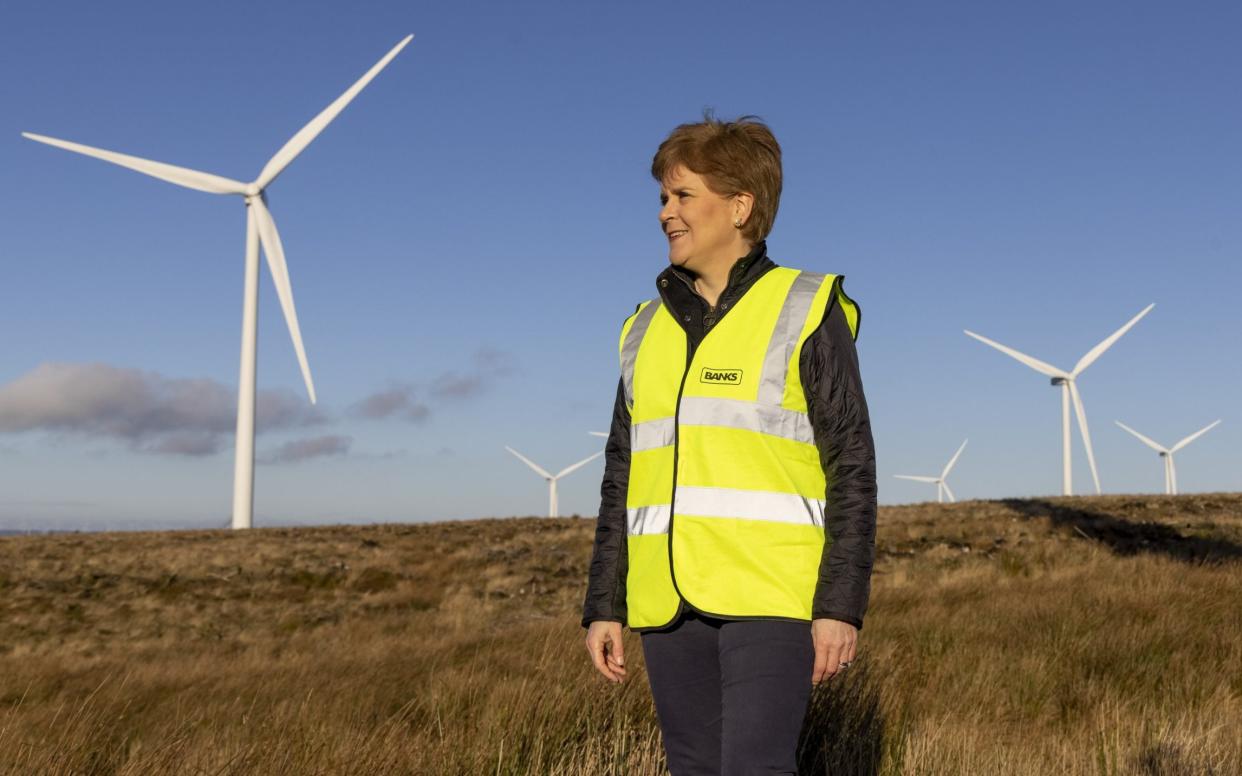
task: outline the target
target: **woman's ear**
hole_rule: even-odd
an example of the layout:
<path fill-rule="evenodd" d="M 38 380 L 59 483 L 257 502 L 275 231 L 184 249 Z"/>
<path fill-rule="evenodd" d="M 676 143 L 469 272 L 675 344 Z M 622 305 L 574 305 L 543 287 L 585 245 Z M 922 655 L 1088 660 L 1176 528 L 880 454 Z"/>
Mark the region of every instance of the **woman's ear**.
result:
<path fill-rule="evenodd" d="M 747 192 L 739 192 L 733 196 L 733 222 L 739 228 L 745 225 L 751 214 L 754 203 L 754 196 Z"/>

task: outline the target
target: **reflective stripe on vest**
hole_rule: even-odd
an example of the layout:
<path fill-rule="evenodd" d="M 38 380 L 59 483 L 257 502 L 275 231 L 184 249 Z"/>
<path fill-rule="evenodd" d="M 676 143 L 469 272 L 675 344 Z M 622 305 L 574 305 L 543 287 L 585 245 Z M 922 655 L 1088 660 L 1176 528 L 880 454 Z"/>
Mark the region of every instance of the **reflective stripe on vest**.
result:
<path fill-rule="evenodd" d="M 802 345 L 822 320 L 834 295 L 856 337 L 858 306 L 841 290 L 839 278 L 777 267 L 765 273 L 703 339 L 688 365 L 686 333 L 658 300 L 643 303 L 623 326 L 619 345 L 625 397 L 631 411 L 631 453 L 627 506 L 629 565 L 627 584 L 628 624 L 633 628 L 658 628 L 674 619 L 682 599 L 706 614 L 808 619 L 824 543 L 825 481 L 801 383 L 799 362 Z"/>
<path fill-rule="evenodd" d="M 814 444 L 813 432 L 807 414 L 778 407 L 740 400 L 697 397 L 682 397 L 678 419 L 682 425 L 711 425 L 745 429 L 791 439 L 808 444 Z M 631 452 L 674 444 L 675 418 L 669 417 L 644 422 L 631 426 Z"/>
<path fill-rule="evenodd" d="M 621 366 L 624 379 L 624 391 L 627 404 L 633 405 L 633 382 L 634 366 L 639 345 L 645 334 L 651 319 L 659 306 L 648 302 L 644 302 L 634 316 L 628 319 L 623 330 L 621 350 Z"/>
<path fill-rule="evenodd" d="M 691 514 L 773 521 L 797 524 L 810 524 L 823 527 L 825 501 L 821 499 L 806 499 L 795 494 L 774 493 L 757 491 L 741 491 L 730 489 L 682 486 L 678 488 L 677 503 L 680 512 Z M 671 505 L 665 504 L 627 510 L 629 532 L 635 534 L 648 534 L 667 533 Z"/>

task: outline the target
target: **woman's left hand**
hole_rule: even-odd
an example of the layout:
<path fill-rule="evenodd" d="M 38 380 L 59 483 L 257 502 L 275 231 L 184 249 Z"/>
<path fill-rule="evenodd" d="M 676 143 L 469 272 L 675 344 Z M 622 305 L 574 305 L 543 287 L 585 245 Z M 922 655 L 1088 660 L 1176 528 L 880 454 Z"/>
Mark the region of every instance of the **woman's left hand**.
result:
<path fill-rule="evenodd" d="M 830 678 L 841 670 L 841 664 L 847 664 L 854 660 L 856 649 L 858 631 L 852 624 L 834 619 L 822 618 L 812 620 L 812 633 L 815 652 L 815 660 L 812 675 L 812 684 L 817 685 L 822 681 Z"/>

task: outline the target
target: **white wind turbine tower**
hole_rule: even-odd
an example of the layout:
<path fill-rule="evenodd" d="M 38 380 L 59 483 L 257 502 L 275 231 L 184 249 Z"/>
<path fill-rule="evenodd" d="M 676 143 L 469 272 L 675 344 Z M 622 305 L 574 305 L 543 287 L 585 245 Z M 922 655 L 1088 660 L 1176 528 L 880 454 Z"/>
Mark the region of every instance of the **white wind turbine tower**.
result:
<path fill-rule="evenodd" d="M 950 502 L 955 502 L 955 497 L 947 484 L 946 479 L 950 471 L 955 464 L 966 445 L 968 440 L 964 440 L 962 444 L 944 468 L 940 477 L 907 475 L 893 475 L 897 478 L 930 483 L 935 483 L 937 487 L 938 502 L 943 502 L 944 496 L 948 496 Z"/>
<path fill-rule="evenodd" d="M 281 173 L 407 44 L 414 37 L 410 35 L 403 39 L 347 90 L 292 137 L 267 163 L 253 182 L 245 183 L 211 174 L 30 133 L 21 133 L 29 139 L 107 161 L 184 187 L 217 194 L 233 194 L 243 196 L 247 207 L 244 290 L 232 525 L 234 529 L 251 527 L 253 506 L 254 448 L 254 413 L 256 382 L 256 338 L 259 247 L 261 243 L 293 343 L 311 403 L 317 401 L 299 329 L 285 256 L 277 229 L 266 204 L 265 190 Z"/>
<path fill-rule="evenodd" d="M 1219 419 L 1180 441 L 1170 448 L 1166 448 L 1119 421 L 1115 421 L 1117 425 L 1137 438 L 1151 448 L 1157 451 L 1164 460 L 1165 494 L 1177 495 L 1177 485 L 1176 472 L 1173 459 L 1173 453 L 1185 446 L 1220 423 Z"/>
<path fill-rule="evenodd" d="M 550 508 L 549 517 L 558 518 L 557 481 L 561 478 L 602 455 L 603 450 L 565 468 L 554 476 L 512 448 L 506 445 L 505 449 L 525 463 L 538 474 L 549 482 L 549 488 Z"/>
<path fill-rule="evenodd" d="M 1140 319 L 1155 306 L 1151 303 L 1119 329 L 1085 354 L 1070 373 L 965 329 L 966 334 L 1001 351 L 1041 373 L 1051 377 L 1051 384 L 1061 388 L 1062 405 L 1063 495 L 1072 495 L 1070 405 L 1072 401 L 1088 459 L 1097 494 L 1101 493 L 1100 485 L 1083 405 L 1076 383 L 1077 377 Z"/>

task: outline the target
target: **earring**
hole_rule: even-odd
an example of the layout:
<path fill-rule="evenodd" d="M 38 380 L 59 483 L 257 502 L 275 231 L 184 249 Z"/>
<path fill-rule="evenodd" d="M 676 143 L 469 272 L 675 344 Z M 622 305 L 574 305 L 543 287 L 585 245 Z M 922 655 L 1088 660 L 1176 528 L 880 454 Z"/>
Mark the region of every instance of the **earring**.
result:
<path fill-rule="evenodd" d="M 739 218 L 740 219 L 735 219 L 734 224 L 735 228 L 741 228 L 742 224 L 742 220 Z"/>

